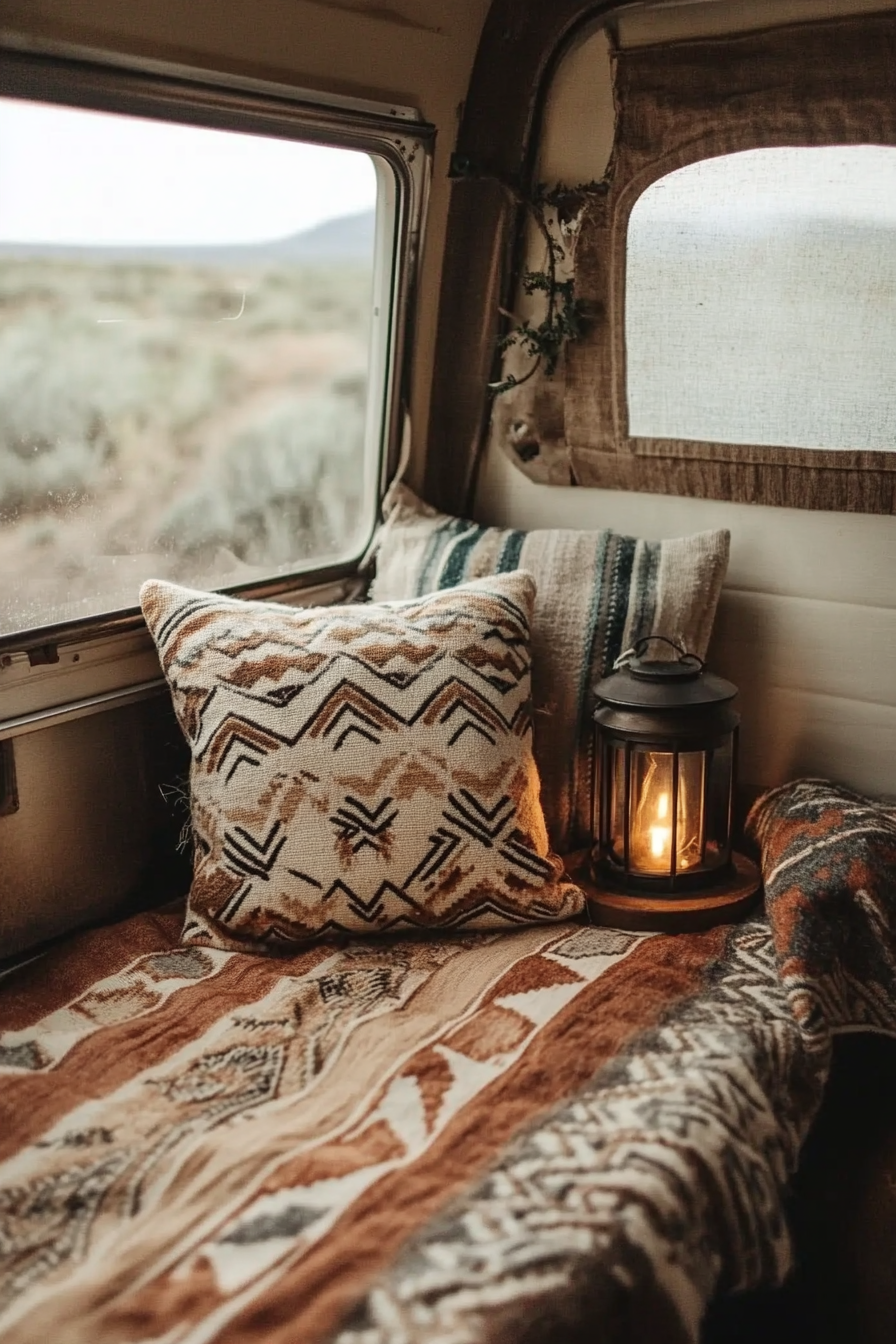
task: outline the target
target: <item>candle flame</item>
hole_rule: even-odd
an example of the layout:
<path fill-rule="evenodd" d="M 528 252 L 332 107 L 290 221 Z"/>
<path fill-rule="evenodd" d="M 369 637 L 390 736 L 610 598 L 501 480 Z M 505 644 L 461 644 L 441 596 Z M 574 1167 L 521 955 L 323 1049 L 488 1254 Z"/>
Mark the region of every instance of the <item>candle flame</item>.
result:
<path fill-rule="evenodd" d="M 655 858 L 660 859 L 667 858 L 671 849 L 671 828 L 663 825 L 654 825 L 649 827 L 649 840 L 651 855 Z M 657 821 L 665 821 L 669 815 L 669 795 L 665 791 L 658 795 L 656 810 Z"/>
<path fill-rule="evenodd" d="M 669 855 L 671 844 L 671 829 L 666 827 L 654 826 L 649 828 L 651 855 L 656 858 L 663 858 Z"/>

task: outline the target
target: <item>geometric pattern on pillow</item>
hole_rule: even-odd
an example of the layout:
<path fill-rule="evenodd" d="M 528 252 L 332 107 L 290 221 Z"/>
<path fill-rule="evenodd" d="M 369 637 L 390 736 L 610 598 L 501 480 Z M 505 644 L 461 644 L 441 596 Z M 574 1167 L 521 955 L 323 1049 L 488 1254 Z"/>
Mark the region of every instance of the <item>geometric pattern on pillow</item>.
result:
<path fill-rule="evenodd" d="M 593 759 L 593 686 L 610 671 L 616 658 L 644 635 L 664 635 L 705 658 L 729 554 L 730 534 L 721 529 L 659 542 L 634 539 L 607 530 L 540 529 L 527 532 L 488 526 L 436 512 L 402 485 L 390 491 L 391 507 L 378 539 L 377 570 L 370 594 L 377 601 L 412 598 L 486 575 L 523 569 L 532 573 L 537 585 L 532 632 L 534 723 L 534 752 L 542 782 L 542 802 L 552 845 L 562 854 L 589 842 Z M 652 644 L 651 658 L 676 657 L 666 645 Z"/>
<path fill-rule="evenodd" d="M 422 601 L 299 609 L 202 593 L 154 580 L 143 585 L 140 598 L 191 754 L 191 805 L 196 857 L 183 940 L 230 950 L 286 951 L 321 935 L 438 927 L 487 928 L 570 917 L 582 910 L 582 893 L 562 877 L 562 863 L 549 849 L 532 749 L 529 629 L 535 582 L 520 572 L 485 579 Z"/>

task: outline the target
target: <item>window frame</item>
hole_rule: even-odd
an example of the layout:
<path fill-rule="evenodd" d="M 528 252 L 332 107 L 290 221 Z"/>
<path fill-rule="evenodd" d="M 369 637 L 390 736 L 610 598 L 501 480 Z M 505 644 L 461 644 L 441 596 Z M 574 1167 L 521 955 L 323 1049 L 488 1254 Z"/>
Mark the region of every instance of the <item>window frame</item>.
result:
<path fill-rule="evenodd" d="M 367 447 L 379 439 L 377 450 L 365 453 L 367 489 L 375 504 L 368 528 L 352 556 L 336 563 L 299 562 L 290 574 L 220 587 L 220 591 L 247 598 L 294 601 L 313 590 L 318 601 L 346 596 L 356 590 L 359 567 L 377 525 L 379 505 L 397 464 L 410 383 L 411 327 L 435 129 L 412 108 L 335 95 L 155 62 L 99 59 L 95 53 L 41 53 L 0 49 L 0 86 L 7 97 L 243 133 L 253 133 L 364 152 L 373 156 L 378 178 L 373 295 L 382 317 L 372 328 L 370 367 L 383 369 L 382 383 L 371 386 L 367 407 Z M 43 705 L 57 703 L 64 691 L 57 681 L 77 661 L 80 682 L 90 666 L 122 658 L 121 676 L 100 693 L 115 695 L 138 682 L 143 689 L 151 645 L 138 606 L 0 635 L 0 691 L 35 682 L 34 668 L 45 685 L 43 693 L 6 696 L 5 714 L 43 715 Z"/>
<path fill-rule="evenodd" d="M 892 509 L 875 507 L 881 492 L 871 473 L 896 479 L 896 452 L 778 446 L 631 434 L 629 425 L 626 302 L 629 259 L 628 236 L 632 212 L 648 188 L 681 168 L 722 155 L 711 141 L 693 143 L 686 152 L 652 165 L 649 170 L 628 182 L 620 193 L 610 236 L 611 273 L 606 342 L 612 366 L 610 403 L 605 424 L 612 424 L 605 450 L 618 455 L 627 488 L 785 506 L 886 513 Z M 868 473 L 867 491 L 857 490 L 862 499 L 850 503 L 844 482 L 858 473 Z M 749 149 L 806 147 L 783 137 L 772 137 L 759 143 L 750 142 Z M 805 491 L 809 480 L 809 472 L 816 490 Z"/>

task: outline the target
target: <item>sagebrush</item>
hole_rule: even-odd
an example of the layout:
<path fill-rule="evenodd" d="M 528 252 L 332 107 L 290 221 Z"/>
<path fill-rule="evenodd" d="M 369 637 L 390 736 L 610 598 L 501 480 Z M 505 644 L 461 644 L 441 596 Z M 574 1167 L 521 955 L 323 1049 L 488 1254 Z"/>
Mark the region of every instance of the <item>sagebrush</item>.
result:
<path fill-rule="evenodd" d="M 0 629 L 7 628 L 26 595 L 43 592 L 52 609 L 47 620 L 94 600 L 95 609 L 132 604 L 139 580 L 150 572 L 188 582 L 239 581 L 245 568 L 282 567 L 309 557 L 336 555 L 350 544 L 359 526 L 363 496 L 363 458 L 371 278 L 369 267 L 357 262 L 299 266 L 277 265 L 243 274 L 203 266 L 37 259 L 0 261 L 0 553 L 7 582 L 0 603 Z"/>

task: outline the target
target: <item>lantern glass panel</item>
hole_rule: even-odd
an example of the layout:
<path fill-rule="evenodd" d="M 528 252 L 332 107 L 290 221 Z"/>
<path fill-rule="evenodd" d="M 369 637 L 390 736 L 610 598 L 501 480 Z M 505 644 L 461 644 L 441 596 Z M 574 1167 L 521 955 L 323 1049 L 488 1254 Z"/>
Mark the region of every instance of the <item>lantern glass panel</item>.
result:
<path fill-rule="evenodd" d="M 636 749 L 632 752 L 629 857 L 629 871 L 633 874 L 648 876 L 673 876 L 673 851 L 675 856 L 674 873 L 682 873 L 701 864 L 704 829 L 704 753 L 691 751 L 678 753 L 677 791 L 675 775 L 675 753 Z M 677 792 L 677 814 L 673 816 Z"/>
<path fill-rule="evenodd" d="M 625 838 L 626 830 L 626 745 L 619 743 L 613 743 L 610 748 L 611 768 L 609 772 L 610 788 L 610 798 L 608 824 L 609 849 L 614 862 L 621 867 L 625 866 L 626 852 Z"/>
<path fill-rule="evenodd" d="M 730 827 L 730 798 L 733 769 L 733 738 L 729 737 L 713 750 L 708 761 L 708 778 L 705 865 L 711 869 L 728 863 L 731 856 Z"/>
<path fill-rule="evenodd" d="M 636 750 L 632 755 L 632 772 L 629 851 L 630 857 L 630 872 L 648 875 L 671 875 L 673 764 L 672 753 Z"/>

